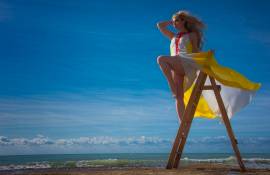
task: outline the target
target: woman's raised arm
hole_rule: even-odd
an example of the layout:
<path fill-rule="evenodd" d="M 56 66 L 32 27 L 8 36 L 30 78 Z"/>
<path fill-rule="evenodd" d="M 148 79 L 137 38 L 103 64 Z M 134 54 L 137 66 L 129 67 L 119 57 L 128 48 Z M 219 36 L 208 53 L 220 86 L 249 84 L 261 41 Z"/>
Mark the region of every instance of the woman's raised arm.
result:
<path fill-rule="evenodd" d="M 171 31 L 167 29 L 168 24 L 169 25 L 172 25 L 172 21 L 161 21 L 163 22 L 159 22 L 158 21 L 157 26 L 161 33 L 167 37 L 171 40 L 174 36 L 175 34 Z"/>

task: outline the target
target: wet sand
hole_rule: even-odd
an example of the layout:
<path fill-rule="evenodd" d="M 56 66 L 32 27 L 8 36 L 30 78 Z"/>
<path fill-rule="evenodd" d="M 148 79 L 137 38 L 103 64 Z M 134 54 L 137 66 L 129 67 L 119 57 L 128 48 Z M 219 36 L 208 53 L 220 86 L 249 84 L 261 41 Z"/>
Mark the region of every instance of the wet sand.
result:
<path fill-rule="evenodd" d="M 254 169 L 248 168 L 246 172 L 240 172 L 239 167 L 228 166 L 221 164 L 193 164 L 195 165 L 183 166 L 178 169 L 168 170 L 164 168 L 141 168 L 143 167 L 135 168 L 126 167 L 122 168 L 118 167 L 114 168 L 115 167 L 109 168 L 66 168 L 60 169 L 62 168 L 54 169 L 56 168 L 42 169 L 34 169 L 6 171 L 1 171 L 0 174 L 11 175 L 19 174 L 28 175 L 235 175 L 239 174 L 250 175 L 270 175 L 270 169 Z"/>

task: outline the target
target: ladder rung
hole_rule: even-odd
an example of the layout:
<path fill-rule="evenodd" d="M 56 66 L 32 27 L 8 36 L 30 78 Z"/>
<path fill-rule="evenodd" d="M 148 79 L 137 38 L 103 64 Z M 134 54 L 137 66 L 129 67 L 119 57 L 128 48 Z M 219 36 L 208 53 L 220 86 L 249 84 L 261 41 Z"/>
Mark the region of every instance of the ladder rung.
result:
<path fill-rule="evenodd" d="M 205 85 L 202 90 L 213 90 L 213 86 L 211 85 Z M 221 86 L 220 85 L 216 85 L 219 91 L 221 90 Z"/>

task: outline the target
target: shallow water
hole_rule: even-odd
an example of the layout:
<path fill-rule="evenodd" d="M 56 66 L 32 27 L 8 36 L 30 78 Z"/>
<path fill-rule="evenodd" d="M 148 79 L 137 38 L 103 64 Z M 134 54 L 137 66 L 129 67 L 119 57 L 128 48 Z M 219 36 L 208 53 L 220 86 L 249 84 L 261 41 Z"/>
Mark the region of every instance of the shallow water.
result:
<path fill-rule="evenodd" d="M 169 154 L 165 153 L 124 153 L 120 154 L 70 154 L 48 155 L 22 155 L 4 156 L 0 156 L 0 171 L 11 170 L 29 169 L 56 168 L 91 167 L 156 167 L 165 167 L 168 159 Z M 208 153 L 191 153 L 189 154 L 183 154 L 181 161 L 181 165 L 184 166 L 196 163 L 220 163 L 228 165 L 237 165 L 237 161 L 233 154 L 229 154 L 219 153 L 218 154 Z M 248 168 L 270 168 L 270 154 L 242 154 L 244 163 Z"/>

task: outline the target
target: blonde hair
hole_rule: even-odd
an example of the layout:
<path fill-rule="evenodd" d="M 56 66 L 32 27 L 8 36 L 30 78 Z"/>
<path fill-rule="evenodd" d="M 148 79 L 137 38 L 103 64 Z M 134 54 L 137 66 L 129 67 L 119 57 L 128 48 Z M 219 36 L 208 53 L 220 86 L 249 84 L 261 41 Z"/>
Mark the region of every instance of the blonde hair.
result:
<path fill-rule="evenodd" d="M 181 18 L 185 21 L 184 26 L 188 32 L 193 32 L 197 35 L 198 39 L 198 48 L 201 49 L 202 49 L 203 43 L 203 34 L 202 30 L 206 27 L 204 23 L 199 19 L 197 17 L 193 16 L 187 11 L 182 10 L 180 11 L 179 11 L 174 14 L 173 13 L 172 19 L 176 19 Z"/>

